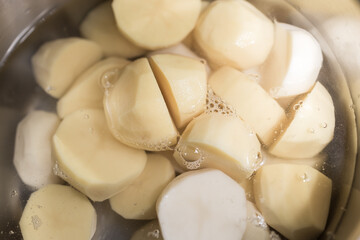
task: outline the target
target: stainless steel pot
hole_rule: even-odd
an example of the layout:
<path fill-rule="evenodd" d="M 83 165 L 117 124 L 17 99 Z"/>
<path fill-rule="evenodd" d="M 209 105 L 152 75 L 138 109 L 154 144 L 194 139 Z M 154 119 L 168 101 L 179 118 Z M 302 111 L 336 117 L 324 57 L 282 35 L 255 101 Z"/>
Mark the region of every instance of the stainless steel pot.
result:
<path fill-rule="evenodd" d="M 335 101 L 336 113 L 336 137 L 325 151 L 330 157 L 323 170 L 334 182 L 334 191 L 327 228 L 321 238 L 326 239 L 360 239 L 360 164 L 356 164 L 358 146 L 357 139 L 360 134 L 356 127 L 360 125 L 360 120 L 355 118 L 360 112 L 360 3 L 353 0 L 334 0 L 330 1 L 320 0 L 252 0 L 251 2 L 270 17 L 279 21 L 286 22 L 305 28 L 314 34 L 321 44 L 325 58 L 324 64 L 319 78 L 329 91 Z M 60 37 L 78 35 L 77 27 L 87 12 L 101 0 L 39 0 L 35 1 L 17 0 L 10 1 L 0 0 L 0 164 L 0 239 L 22 239 L 18 223 L 21 213 L 32 190 L 24 185 L 17 175 L 12 163 L 16 125 L 29 110 L 36 109 L 55 111 L 55 100 L 46 95 L 35 83 L 29 62 L 30 57 L 43 42 Z M 95 204 L 98 214 L 98 227 L 94 239 L 129 239 L 132 232 L 144 223 L 143 221 L 126 221 L 111 211 L 107 202 Z"/>

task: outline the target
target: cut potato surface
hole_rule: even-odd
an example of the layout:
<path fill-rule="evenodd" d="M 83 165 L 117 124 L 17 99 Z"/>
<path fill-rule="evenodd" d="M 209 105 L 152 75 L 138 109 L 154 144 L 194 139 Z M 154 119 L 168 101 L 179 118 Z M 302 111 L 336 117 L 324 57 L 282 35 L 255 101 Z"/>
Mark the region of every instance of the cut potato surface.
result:
<path fill-rule="evenodd" d="M 153 220 L 142 227 L 133 234 L 130 240 L 163 240 L 162 233 L 161 235 L 160 227 L 158 221 L 159 220 Z"/>
<path fill-rule="evenodd" d="M 231 67 L 222 67 L 212 74 L 209 80 L 209 85 L 216 95 L 229 104 L 235 109 L 237 114 L 255 131 L 262 142 L 267 146 L 271 144 L 285 121 L 286 117 L 284 109 L 257 83 L 249 78 L 243 73 Z"/>
<path fill-rule="evenodd" d="M 247 207 L 247 224 L 245 232 L 243 237 L 242 240 L 273 240 L 270 236 L 270 230 L 267 224 L 266 223 L 264 218 L 261 214 L 257 209 L 254 203 L 247 201 L 246 205 Z"/>
<path fill-rule="evenodd" d="M 56 114 L 42 111 L 32 111 L 17 125 L 15 148 L 13 162 L 18 174 L 23 182 L 28 185 L 35 188 L 39 188 L 48 184 L 61 182 L 61 179 L 56 176 L 53 172 L 53 167 L 55 163 L 51 157 L 51 139 L 59 123 L 59 120 Z"/>
<path fill-rule="evenodd" d="M 309 158 L 313 157 L 322 151 L 333 138 L 335 125 L 335 112 L 333 102 L 330 95 L 323 85 L 319 82 L 317 82 L 311 92 L 306 95 L 294 100 L 294 103 L 289 108 L 289 115 L 293 118 L 289 125 L 270 148 L 269 153 L 282 158 Z"/>
<path fill-rule="evenodd" d="M 67 38 L 50 41 L 42 45 L 32 58 L 32 66 L 36 81 L 48 94 L 55 98 L 61 97 L 75 80 L 82 72 L 100 59 L 101 59 L 103 53 L 100 47 L 95 43 L 91 41 L 75 37 Z"/>
<path fill-rule="evenodd" d="M 215 168 L 224 172 L 236 180 L 240 182 L 251 176 L 254 171 L 260 166 L 261 158 L 260 144 L 255 134 L 245 124 L 240 118 L 233 116 L 227 116 L 217 113 L 211 113 L 202 115 L 192 121 L 186 128 L 179 141 L 174 152 L 174 156 L 180 165 L 188 169 L 207 168 Z"/>
<path fill-rule="evenodd" d="M 115 137 L 123 143 L 136 148 L 152 151 L 159 151 L 166 150 L 177 142 L 177 130 L 171 118 L 168 110 L 149 63 L 146 58 L 141 58 L 129 64 L 124 68 L 116 82 L 107 90 L 104 100 L 104 107 L 106 116 L 110 130 Z"/>
<path fill-rule="evenodd" d="M 318 171 L 307 165 L 283 164 L 266 165 L 259 169 L 255 176 L 254 183 L 254 189 L 256 204 L 259 208 L 267 223 L 276 230 L 289 239 L 300 240 L 314 239 L 323 231 L 325 227 L 329 209 L 332 187 L 332 181 L 327 177 Z"/>
<path fill-rule="evenodd" d="M 96 214 L 95 210 L 88 199 L 82 194 L 68 186 L 56 185 L 48 185 L 31 194 L 31 195 L 27 202 L 20 221 L 20 227 L 24 240 L 47 240 L 51 239 L 56 240 L 72 239 L 83 240 L 90 240 L 95 233 L 96 225 Z"/>
<path fill-rule="evenodd" d="M 116 212 L 126 219 L 156 219 L 156 202 L 162 191 L 166 186 L 175 176 L 175 172 L 169 159 L 160 154 L 156 154 L 147 154 L 147 163 L 141 175 L 124 190 L 119 193 L 110 199 L 111 208 Z"/>
<path fill-rule="evenodd" d="M 117 56 L 127 58 L 131 58 L 143 55 L 147 51 L 135 45 L 120 33 L 117 27 L 111 5 L 111 1 L 106 2 L 101 4 L 90 12 L 83 21 L 80 26 L 80 31 L 83 36 L 99 44 L 103 50 L 106 56 Z"/>
<path fill-rule="evenodd" d="M 112 7 L 114 12 L 117 25 L 120 31 L 129 39 L 137 45 L 150 50 L 153 50 L 174 45 L 182 41 L 191 31 L 195 25 L 201 9 L 201 0 L 146 0 L 148 1 L 134 0 L 130 1 L 126 0 L 113 0 Z"/>
<path fill-rule="evenodd" d="M 273 23 L 258 10 L 248 2 L 240 0 L 230 0 L 226 1 L 215 1 L 210 4 L 201 15 L 194 30 L 195 45 L 197 45 L 213 65 L 218 66 L 228 65 L 242 70 L 254 67 L 263 63 L 268 55 L 273 45 L 274 31 Z"/>
<path fill-rule="evenodd" d="M 102 80 L 106 81 L 106 77 L 111 77 L 110 74 L 116 74 L 116 72 L 121 70 L 130 61 L 120 58 L 113 58 L 108 58 L 97 63 L 88 69 L 77 78 L 75 82 L 66 93 L 63 97 L 61 97 L 57 104 L 57 111 L 60 118 L 64 118 L 67 115 L 75 111 L 80 109 L 93 108 L 103 109 L 104 90 L 102 86 Z"/>
<path fill-rule="evenodd" d="M 262 76 L 261 85 L 275 98 L 281 98 L 295 96 L 307 92 L 313 87 L 321 69 L 323 59 L 320 45 L 314 37 L 308 32 L 303 29 L 288 24 L 280 23 L 275 23 L 275 41 L 274 46 L 266 61 L 261 67 Z"/>
<path fill-rule="evenodd" d="M 184 173 L 174 179 L 164 190 L 157 203 L 157 211 L 159 222 L 164 239 L 181 240 L 185 239 L 190 240 L 220 240 L 218 239 L 236 240 L 241 239 L 244 233 L 246 225 L 246 200 L 244 191 L 239 184 L 219 170 L 211 169 L 203 169 Z"/>
<path fill-rule="evenodd" d="M 201 61 L 179 55 L 169 54 L 158 54 L 150 57 L 149 61 L 160 88 L 176 126 L 180 129 L 184 127 L 195 117 L 205 111 L 206 105 L 207 83 L 207 79 L 205 67 Z"/>
<path fill-rule="evenodd" d="M 106 122 L 103 111 L 95 109 L 89 109 L 87 110 L 79 110 L 67 116 L 60 124 L 53 138 L 53 143 L 54 153 L 63 178 L 66 181 L 89 197 L 94 201 L 103 201 L 113 196 L 122 190 L 135 180 L 140 175 L 144 168 L 146 163 L 146 155 L 144 151 L 131 148 L 121 143 L 114 138 L 109 131 Z"/>

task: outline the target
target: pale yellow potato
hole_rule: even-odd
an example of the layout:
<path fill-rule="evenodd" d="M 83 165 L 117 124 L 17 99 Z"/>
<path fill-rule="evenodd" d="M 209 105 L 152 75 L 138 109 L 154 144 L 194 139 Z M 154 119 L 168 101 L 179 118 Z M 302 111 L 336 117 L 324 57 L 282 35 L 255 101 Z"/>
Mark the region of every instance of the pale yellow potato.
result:
<path fill-rule="evenodd" d="M 268 55 L 272 47 L 274 38 L 274 30 L 273 23 L 264 15 L 247 1 L 239 0 L 229 0 L 227 1 L 215 1 L 210 4 L 201 15 L 194 30 L 194 38 L 196 45 L 200 48 L 211 63 L 216 66 L 221 66 L 228 65 L 242 70 L 254 67 L 263 63 Z"/>
<path fill-rule="evenodd" d="M 77 110 L 81 109 L 92 108 L 103 109 L 104 88 L 101 84 L 106 84 L 106 81 L 112 79 L 106 79 L 112 77 L 118 73 L 125 65 L 129 63 L 126 59 L 112 57 L 101 61 L 95 64 L 84 72 L 78 77 L 74 83 L 66 93 L 59 100 L 57 104 L 57 112 L 61 119 L 67 115 Z"/>
<path fill-rule="evenodd" d="M 88 14 L 82 22 L 80 26 L 80 31 L 82 35 L 86 38 L 91 40 L 99 44 L 103 50 L 106 56 L 116 56 L 126 58 L 131 58 L 143 55 L 147 51 L 142 48 L 138 47 L 121 34 L 117 27 L 115 20 L 114 14 L 111 7 L 111 1 L 107 1 L 99 5 L 90 12 Z"/>
<path fill-rule="evenodd" d="M 95 43 L 91 41 L 75 37 L 59 39 L 44 43 L 33 56 L 31 60 L 35 78 L 38 84 L 50 95 L 55 98 L 58 98 L 62 96 L 81 73 L 97 61 L 100 60 L 103 54 L 101 48 Z"/>
<path fill-rule="evenodd" d="M 135 232 L 132 236 L 130 240 L 163 240 L 162 233 L 161 235 L 161 230 L 159 225 L 158 220 L 153 220 L 142 227 Z"/>
<path fill-rule="evenodd" d="M 318 171 L 307 165 L 285 164 L 274 164 L 264 166 L 257 171 L 254 181 L 254 189 L 256 204 L 268 224 L 288 239 L 299 240 L 315 239 L 324 229 L 326 224 L 330 203 L 332 187 L 332 181 L 327 177 Z"/>
<path fill-rule="evenodd" d="M 240 118 L 233 116 L 227 116 L 217 113 L 211 113 L 202 115 L 190 122 L 183 133 L 178 143 L 174 152 L 174 156 L 178 163 L 186 169 L 209 168 L 215 168 L 222 171 L 237 181 L 240 182 L 251 176 L 261 162 L 261 157 L 260 144 L 256 136 L 252 131 Z"/>
<path fill-rule="evenodd" d="M 127 188 L 111 198 L 110 201 L 111 208 L 117 213 L 126 219 L 136 219 L 147 220 L 156 218 L 156 202 L 162 191 L 166 186 L 175 176 L 175 171 L 170 161 L 163 155 L 156 153 L 149 153 L 147 156 L 147 163 L 141 175 L 132 182 Z"/>
<path fill-rule="evenodd" d="M 97 219 L 95 210 L 88 199 L 82 194 L 69 186 L 58 185 L 50 184 L 32 193 L 26 204 L 19 223 L 22 235 L 25 240 L 47 240 L 51 239 L 56 240 L 72 239 L 83 240 L 90 240 L 95 232 Z"/>
<path fill-rule="evenodd" d="M 209 85 L 216 95 L 229 104 L 235 109 L 237 114 L 255 131 L 262 143 L 267 146 L 271 144 L 286 120 L 286 117 L 284 109 L 257 83 L 251 79 L 245 74 L 231 67 L 222 67 L 212 74 L 209 80 Z"/>
<path fill-rule="evenodd" d="M 177 142 L 177 130 L 172 120 L 156 80 L 149 63 L 146 58 L 141 58 L 127 65 L 121 73 L 118 79 L 110 89 L 105 93 L 104 102 L 105 113 L 110 131 L 119 140 L 125 144 L 137 148 L 152 151 L 159 151 L 166 150 Z"/>
<path fill-rule="evenodd" d="M 322 151 L 333 138 L 335 125 L 335 112 L 333 102 L 330 95 L 323 85 L 319 82 L 317 82 L 311 92 L 304 96 L 297 98 L 289 108 L 289 114 L 293 118 L 289 125 L 273 144 L 269 149 L 269 153 L 282 158 L 309 158 L 313 157 Z"/>
<path fill-rule="evenodd" d="M 146 155 L 144 151 L 129 147 L 116 140 L 111 134 L 107 126 L 103 111 L 96 109 L 88 109 L 84 110 L 79 110 L 65 117 L 59 126 L 53 138 L 53 153 L 57 161 L 61 177 L 84 194 L 94 201 L 103 201 L 115 195 L 129 185 L 140 175 L 144 168 L 146 163 Z"/>
<path fill-rule="evenodd" d="M 242 240 L 269 240 L 271 239 L 270 234 L 270 230 L 267 224 L 266 223 L 264 218 L 258 210 L 253 202 L 247 201 L 246 205 L 247 207 L 247 223 L 245 232 L 243 236 Z"/>
<path fill-rule="evenodd" d="M 134 0 L 130 1 L 126 0 L 114 0 L 112 6 L 118 28 L 126 37 L 137 45 L 150 50 L 153 50 L 174 45 L 182 41 L 191 31 L 195 25 L 201 9 L 201 0 L 146 0 L 148 1 Z"/>
<path fill-rule="evenodd" d="M 205 66 L 201 61 L 187 57 L 171 54 L 158 54 L 150 57 L 149 61 L 160 88 L 162 92 L 175 125 L 180 129 L 184 127 L 195 117 L 205 111 L 206 107 L 207 81 L 207 76 Z"/>

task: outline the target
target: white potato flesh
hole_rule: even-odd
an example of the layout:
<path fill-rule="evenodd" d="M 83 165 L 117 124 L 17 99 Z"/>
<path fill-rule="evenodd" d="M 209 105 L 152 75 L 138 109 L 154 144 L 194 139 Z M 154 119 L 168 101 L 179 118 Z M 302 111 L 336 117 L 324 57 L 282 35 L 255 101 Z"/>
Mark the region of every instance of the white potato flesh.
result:
<path fill-rule="evenodd" d="M 209 85 L 216 95 L 234 108 L 239 116 L 255 131 L 262 143 L 268 146 L 272 143 L 277 135 L 286 119 L 285 111 L 260 85 L 251 79 L 245 74 L 231 67 L 224 67 L 220 68 L 212 74 L 209 80 Z"/>
<path fill-rule="evenodd" d="M 77 110 L 81 109 L 92 108 L 103 109 L 103 105 L 104 91 L 102 84 L 102 80 L 106 80 L 107 77 L 111 77 L 120 71 L 125 65 L 129 63 L 126 59 L 112 57 L 101 61 L 95 64 L 84 72 L 78 77 L 74 83 L 66 93 L 59 100 L 57 104 L 57 112 L 61 119 L 67 115 Z"/>
<path fill-rule="evenodd" d="M 215 1 L 210 4 L 201 15 L 194 30 L 194 37 L 196 44 L 203 52 L 212 64 L 219 67 L 226 65 L 243 70 L 257 66 L 263 63 L 268 55 L 272 47 L 274 38 L 274 30 L 273 23 L 263 14 L 248 2 L 240 0 L 230 0 L 226 1 Z"/>
<path fill-rule="evenodd" d="M 275 41 L 274 46 L 269 56 L 265 62 L 261 67 L 262 77 L 261 84 L 275 99 L 295 96 L 307 92 L 313 87 L 321 69 L 323 58 L 321 48 L 318 42 L 310 33 L 305 30 L 288 24 L 280 23 L 275 23 Z"/>
<path fill-rule="evenodd" d="M 164 239 L 179 240 L 187 239 L 188 240 L 220 240 L 218 239 L 236 240 L 241 239 L 244 233 L 246 225 L 246 200 L 244 191 L 239 184 L 222 172 L 214 169 L 202 169 L 181 174 L 177 177 L 167 186 L 158 200 L 157 205 L 157 212 L 159 222 Z"/>
<path fill-rule="evenodd" d="M 108 1 L 101 4 L 95 8 L 90 12 L 88 14 L 83 21 L 80 26 L 80 31 L 82 35 L 86 38 L 91 40 L 99 44 L 103 50 L 106 56 L 116 56 L 126 58 L 131 58 L 143 55 L 147 51 L 142 48 L 138 47 L 121 34 L 117 27 L 115 20 L 114 14 L 111 5 L 111 1 Z"/>
<path fill-rule="evenodd" d="M 152 50 L 171 46 L 181 42 L 191 31 L 195 25 L 201 9 L 201 0 L 146 0 L 148 1 L 134 0 L 130 1 L 126 0 L 114 0 L 112 6 L 118 28 L 125 36 L 137 45 L 147 49 Z"/>
<path fill-rule="evenodd" d="M 88 199 L 82 194 L 69 186 L 50 184 L 32 193 L 25 207 L 19 223 L 22 235 L 25 240 L 46 240 L 50 239 L 57 240 L 69 239 L 90 240 L 95 232 L 97 219 L 95 210 Z"/>
<path fill-rule="evenodd" d="M 149 61 L 162 93 L 164 97 L 173 120 L 178 129 L 185 127 L 193 118 L 205 111 L 206 107 L 207 81 L 205 66 L 201 61 L 183 56 L 171 54 L 158 54 L 150 57 Z"/>
<path fill-rule="evenodd" d="M 142 227 L 135 232 L 132 236 L 130 240 L 163 240 L 163 239 L 158 221 L 159 220 L 153 220 Z"/>
<path fill-rule="evenodd" d="M 252 131 L 240 118 L 233 116 L 227 116 L 217 113 L 212 113 L 202 115 L 190 122 L 183 133 L 178 143 L 174 152 L 174 156 L 178 163 L 186 169 L 209 168 L 215 168 L 224 172 L 237 181 L 240 182 L 251 176 L 254 171 L 258 168 L 261 161 L 261 157 L 260 144 L 256 136 Z"/>
<path fill-rule="evenodd" d="M 61 182 L 61 179 L 56 176 L 53 172 L 54 162 L 51 156 L 51 139 L 59 123 L 59 119 L 56 114 L 42 111 L 33 111 L 28 114 L 17 126 L 15 147 L 13 163 L 21 179 L 25 184 L 35 188 L 39 188 L 48 184 Z"/>
<path fill-rule="evenodd" d="M 247 224 L 245 232 L 243 237 L 242 240 L 268 240 L 272 239 L 270 236 L 270 230 L 268 226 L 265 221 L 264 217 L 261 214 L 257 209 L 254 203 L 247 201 L 246 206 L 247 204 Z"/>
<path fill-rule="evenodd" d="M 85 110 L 79 110 L 67 116 L 60 124 L 53 138 L 53 145 L 54 153 L 59 169 L 62 178 L 94 201 L 103 201 L 115 195 L 124 189 L 129 185 L 140 175 L 144 168 L 146 163 L 146 155 L 144 151 L 132 148 L 125 145 L 118 141 L 113 137 L 108 129 L 103 111 L 96 109 L 89 109 Z"/>
<path fill-rule="evenodd" d="M 300 97 L 299 99 L 295 99 L 293 104 L 289 108 L 289 115 L 293 116 L 293 118 L 289 125 L 269 149 L 269 151 L 272 155 L 284 158 L 312 158 L 323 150 L 333 138 L 335 126 L 335 112 L 332 98 L 324 86 L 319 82 L 317 82 L 311 92 L 304 97 Z"/>
<path fill-rule="evenodd" d="M 58 98 L 62 96 L 81 73 L 97 61 L 100 60 L 103 54 L 101 48 L 95 43 L 91 41 L 75 37 L 59 39 L 44 43 L 33 56 L 31 60 L 34 74 L 37 82 L 48 94 L 55 98 Z"/>
<path fill-rule="evenodd" d="M 127 188 L 111 198 L 110 201 L 111 208 L 117 213 L 126 219 L 140 219 L 144 220 L 156 218 L 156 202 L 162 191 L 166 186 L 175 176 L 175 172 L 170 161 L 164 155 L 153 153 L 149 153 L 147 156 L 147 163 L 141 175 L 132 182 Z"/>
<path fill-rule="evenodd" d="M 326 224 L 330 203 L 332 187 L 332 181 L 320 172 L 307 165 L 287 164 L 274 164 L 264 166 L 257 171 L 254 180 L 254 189 L 256 204 L 264 217 L 267 224 L 289 239 L 300 240 L 315 239 L 324 229 Z"/>
<path fill-rule="evenodd" d="M 124 143 L 135 148 L 143 149 L 151 151 L 159 151 L 166 150 L 177 142 L 177 138 L 178 132 L 173 122 L 150 65 L 146 58 L 141 58 L 125 66 L 117 80 L 107 91 L 104 98 L 104 108 L 109 128 L 115 138 Z"/>

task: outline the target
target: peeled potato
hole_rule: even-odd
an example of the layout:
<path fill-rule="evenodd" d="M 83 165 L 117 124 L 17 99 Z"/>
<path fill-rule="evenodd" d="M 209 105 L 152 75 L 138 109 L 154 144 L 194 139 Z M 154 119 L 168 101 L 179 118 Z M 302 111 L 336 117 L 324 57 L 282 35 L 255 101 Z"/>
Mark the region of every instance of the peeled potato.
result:
<path fill-rule="evenodd" d="M 257 209 L 254 203 L 247 201 L 246 205 L 247 207 L 247 224 L 245 232 L 243 237 L 242 240 L 271 240 L 270 234 L 270 230 L 268 226 L 265 221 L 264 217 L 261 214 Z"/>
<path fill-rule="evenodd" d="M 124 190 L 111 198 L 110 201 L 111 208 L 120 215 L 126 219 L 156 219 L 156 201 L 162 191 L 166 186 L 175 176 L 175 172 L 169 160 L 161 154 L 147 154 L 147 163 L 141 175 Z"/>
<path fill-rule="evenodd" d="M 263 63 L 268 55 L 273 45 L 274 31 L 273 23 L 256 8 L 246 1 L 232 0 L 226 1 L 215 1 L 210 4 L 201 15 L 194 30 L 194 35 L 195 43 L 212 64 L 218 67 L 226 65 L 243 70 L 257 66 Z"/>
<path fill-rule="evenodd" d="M 328 214 L 330 203 L 332 187 L 332 181 L 327 177 L 318 171 L 307 165 L 281 164 L 265 165 L 257 171 L 254 181 L 254 188 L 256 204 L 269 225 L 289 239 L 300 240 L 315 239 L 324 230 Z"/>
<path fill-rule="evenodd" d="M 104 102 L 104 107 L 107 120 L 110 130 L 115 137 L 123 143 L 136 148 L 152 151 L 158 151 L 165 150 L 177 142 L 177 129 L 173 123 L 168 110 L 149 63 L 146 58 L 141 58 L 129 64 L 124 68 L 116 82 L 108 90 L 105 95 Z"/>
<path fill-rule="evenodd" d="M 251 176 L 261 162 L 260 144 L 256 136 L 245 124 L 240 118 L 232 116 L 227 116 L 217 113 L 211 113 L 202 115 L 194 120 L 187 126 L 180 139 L 175 149 L 174 156 L 180 165 L 188 169 L 207 168 L 215 168 L 220 170 L 240 182 Z"/>
<path fill-rule="evenodd" d="M 70 239 L 87 240 L 91 239 L 95 232 L 97 219 L 95 210 L 88 199 L 83 195 L 69 186 L 55 185 L 50 184 L 44 187 L 31 194 L 30 198 L 27 202 L 19 223 L 22 235 L 25 240 L 47 240 L 51 239 L 56 240 Z"/>
<path fill-rule="evenodd" d="M 131 148 L 121 143 L 114 138 L 109 131 L 106 122 L 103 111 L 95 109 L 88 109 L 86 110 L 79 110 L 67 116 L 60 124 L 53 138 L 53 144 L 54 154 L 61 172 L 61 176 L 66 181 L 89 197 L 94 201 L 102 201 L 108 199 L 127 187 L 140 175 L 144 168 L 146 163 L 146 155 L 144 151 Z"/>
<path fill-rule="evenodd" d="M 184 127 L 195 117 L 201 114 L 205 110 L 206 106 L 207 82 L 206 72 L 204 64 L 201 61 L 179 55 L 169 54 L 158 54 L 150 57 L 149 61 L 160 88 L 164 96 L 166 102 L 175 124 L 180 129 Z"/>
<path fill-rule="evenodd" d="M 106 56 L 117 56 L 125 58 L 131 58 L 143 55 L 146 51 L 142 48 L 135 45 L 131 42 L 125 37 L 119 31 L 116 24 L 114 14 L 111 7 L 111 1 L 108 1 L 101 4 L 92 10 L 86 17 L 83 21 L 80 26 L 80 31 L 83 36 L 99 44 L 103 50 Z"/>
<path fill-rule="evenodd" d="M 289 114 L 293 118 L 289 125 L 269 149 L 269 153 L 282 158 L 309 158 L 313 157 L 322 151 L 333 138 L 335 125 L 335 112 L 333 102 L 330 95 L 323 85 L 319 82 L 317 82 L 311 92 L 306 95 L 294 100 L 294 103 L 289 108 Z"/>
<path fill-rule="evenodd" d="M 163 240 L 163 237 L 162 237 L 159 224 L 157 220 L 153 220 L 142 227 L 133 234 L 130 240 Z"/>
<path fill-rule="evenodd" d="M 148 1 L 134 0 L 130 1 L 126 0 L 114 0 L 112 5 L 117 25 L 120 31 L 129 39 L 137 45 L 150 50 L 153 50 L 174 45 L 180 42 L 188 35 L 195 25 L 201 9 L 201 0 L 147 0 Z"/>
<path fill-rule="evenodd" d="M 101 81 L 104 80 L 112 74 L 114 75 L 127 64 L 130 62 L 126 60 L 121 58 L 108 58 L 97 63 L 88 69 L 77 78 L 75 82 L 62 98 L 61 97 L 57 104 L 57 111 L 60 118 L 64 118 L 67 115 L 79 109 L 94 108 L 102 109 L 103 107 L 104 90 Z"/>
<path fill-rule="evenodd" d="M 309 91 L 314 85 L 322 65 L 323 58 L 321 48 L 318 42 L 310 33 L 305 30 L 288 24 L 280 23 L 275 23 L 275 41 L 274 46 L 266 61 L 261 67 L 262 79 L 260 83 L 275 99 L 283 98 L 295 96 Z"/>
<path fill-rule="evenodd" d="M 71 37 L 72 38 L 67 38 L 50 41 L 42 45 L 38 51 L 33 56 L 31 60 L 36 81 L 48 94 L 55 98 L 61 97 L 79 75 L 82 72 L 100 59 L 101 59 L 103 53 L 100 47 L 95 43 L 91 41 L 79 38 Z"/>
<path fill-rule="evenodd" d="M 212 74 L 209 80 L 209 85 L 216 95 L 229 104 L 235 109 L 237 114 L 255 131 L 260 139 L 266 146 L 270 145 L 281 128 L 286 119 L 285 111 L 261 86 L 241 72 L 231 67 L 222 67 Z"/>
<path fill-rule="evenodd" d="M 237 240 L 241 239 L 244 233 L 246 225 L 246 200 L 244 191 L 235 181 L 219 170 L 211 169 L 202 169 L 181 174 L 170 183 L 164 190 L 158 200 L 157 205 L 157 211 L 159 222 L 164 239 L 183 240 L 217 240 L 222 239 L 233 240 Z"/>
<path fill-rule="evenodd" d="M 55 163 L 51 157 L 51 139 L 59 123 L 59 120 L 56 114 L 42 111 L 33 111 L 28 114 L 18 125 L 16 133 L 16 138 L 14 156 L 14 165 L 18 174 L 24 183 L 35 188 L 39 188 L 51 183 L 57 183 L 61 181 L 53 172 L 53 167 Z"/>

